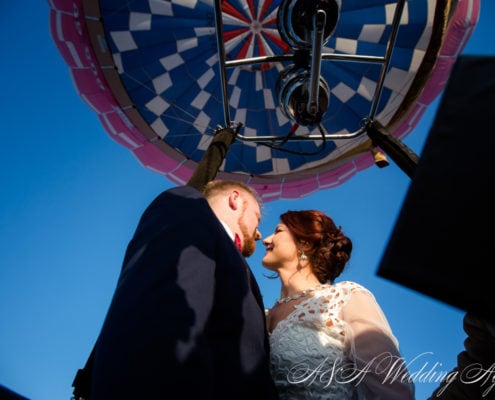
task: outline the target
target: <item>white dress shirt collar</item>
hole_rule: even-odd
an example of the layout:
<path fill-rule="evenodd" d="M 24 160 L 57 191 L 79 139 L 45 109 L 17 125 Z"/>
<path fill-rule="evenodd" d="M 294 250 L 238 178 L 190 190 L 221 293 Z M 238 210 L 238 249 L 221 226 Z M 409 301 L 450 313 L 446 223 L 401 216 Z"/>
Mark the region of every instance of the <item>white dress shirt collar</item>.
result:
<path fill-rule="evenodd" d="M 220 221 L 222 224 L 227 233 L 234 242 L 234 234 L 230 228 L 224 221 L 220 220 Z"/>

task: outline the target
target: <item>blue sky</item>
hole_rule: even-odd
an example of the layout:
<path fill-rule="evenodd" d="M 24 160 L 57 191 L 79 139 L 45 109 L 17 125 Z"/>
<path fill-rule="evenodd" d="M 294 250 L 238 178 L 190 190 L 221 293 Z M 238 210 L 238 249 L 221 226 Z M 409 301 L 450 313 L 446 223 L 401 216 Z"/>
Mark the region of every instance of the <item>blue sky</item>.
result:
<path fill-rule="evenodd" d="M 58 52 L 49 33 L 49 4 L 44 1 L 3 2 L 0 15 L 1 71 L 0 185 L 0 384 L 34 400 L 69 399 L 72 392 L 71 383 L 77 369 L 83 366 L 97 336 L 115 287 L 125 249 L 143 210 L 155 196 L 173 185 L 166 178 L 142 167 L 130 152 L 110 139 L 99 122 L 96 115 L 79 97 L 71 80 L 68 69 Z M 279 200 L 266 204 L 261 229 L 264 237 L 270 234 L 280 214 L 288 209 L 318 208 L 332 216 L 354 242 L 354 251 L 349 266 L 340 278 L 357 281 L 373 291 L 386 314 L 397 338 L 406 361 L 419 360 L 411 367 L 412 373 L 423 367 L 432 371 L 428 379 L 416 380 L 417 399 L 424 399 L 437 385 L 434 374 L 448 371 L 453 367 L 465 336 L 462 330 L 463 311 L 376 276 L 376 271 L 411 181 L 392 161 L 389 167 L 382 169 L 373 167 L 361 172 L 340 186 L 296 200 Z M 483 0 L 480 20 L 465 49 L 464 54 L 495 55 L 494 1 Z M 257 277 L 267 306 L 271 306 L 279 293 L 278 282 L 266 278 L 260 262 L 265 249 L 261 244 L 249 262 Z M 414 130 L 404 141 L 411 149 L 420 154 L 438 104 L 439 98 L 430 107 Z"/>

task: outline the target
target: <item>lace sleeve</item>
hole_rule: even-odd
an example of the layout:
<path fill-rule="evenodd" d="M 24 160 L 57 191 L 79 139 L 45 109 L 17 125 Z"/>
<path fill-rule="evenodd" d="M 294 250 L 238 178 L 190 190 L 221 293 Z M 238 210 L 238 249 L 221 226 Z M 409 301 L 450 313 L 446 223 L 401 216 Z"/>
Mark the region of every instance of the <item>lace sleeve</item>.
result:
<path fill-rule="evenodd" d="M 362 290 L 354 290 L 342 310 L 342 316 L 345 322 L 345 346 L 357 369 L 358 377 L 358 391 L 367 399 L 395 400 L 399 399 L 403 400 L 414 399 L 414 385 L 409 379 L 405 364 L 400 354 L 398 343 L 383 312 L 372 294 L 362 287 Z"/>

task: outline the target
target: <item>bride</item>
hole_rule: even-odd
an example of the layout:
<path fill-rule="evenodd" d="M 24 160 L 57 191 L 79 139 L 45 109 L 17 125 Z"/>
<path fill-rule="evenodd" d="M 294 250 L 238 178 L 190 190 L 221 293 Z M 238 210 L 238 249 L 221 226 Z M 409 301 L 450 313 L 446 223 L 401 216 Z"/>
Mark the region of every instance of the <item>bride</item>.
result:
<path fill-rule="evenodd" d="M 288 211 L 280 216 L 280 221 L 273 234 L 262 240 L 267 249 L 262 261 L 264 267 L 278 274 L 281 284 L 281 297 L 267 313 L 267 325 L 270 336 L 271 369 L 281 400 L 337 400 L 356 399 L 407 400 L 414 399 L 414 386 L 399 352 L 398 343 L 383 312 L 370 291 L 358 283 L 347 281 L 335 283 L 335 279 L 341 274 L 351 254 L 352 243 L 326 214 L 314 210 Z"/>

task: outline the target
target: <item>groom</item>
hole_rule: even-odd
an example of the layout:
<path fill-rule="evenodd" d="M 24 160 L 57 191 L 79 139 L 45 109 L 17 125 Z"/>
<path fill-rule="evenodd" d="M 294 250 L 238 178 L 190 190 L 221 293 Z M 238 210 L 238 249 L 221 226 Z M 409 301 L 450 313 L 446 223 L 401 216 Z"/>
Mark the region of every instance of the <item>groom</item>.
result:
<path fill-rule="evenodd" d="M 258 227 L 261 215 L 260 202 L 255 192 L 248 186 L 237 182 L 223 181 L 211 181 L 202 193 L 191 187 L 179 187 L 163 192 L 146 209 L 128 246 L 115 292 L 95 348 L 91 380 L 91 400 L 131 399 L 144 399 L 148 400 L 176 398 L 187 400 L 261 400 L 276 399 L 277 395 L 269 372 L 269 360 L 263 303 L 257 283 L 243 256 L 249 256 L 254 252 L 256 243 L 261 237 Z"/>

